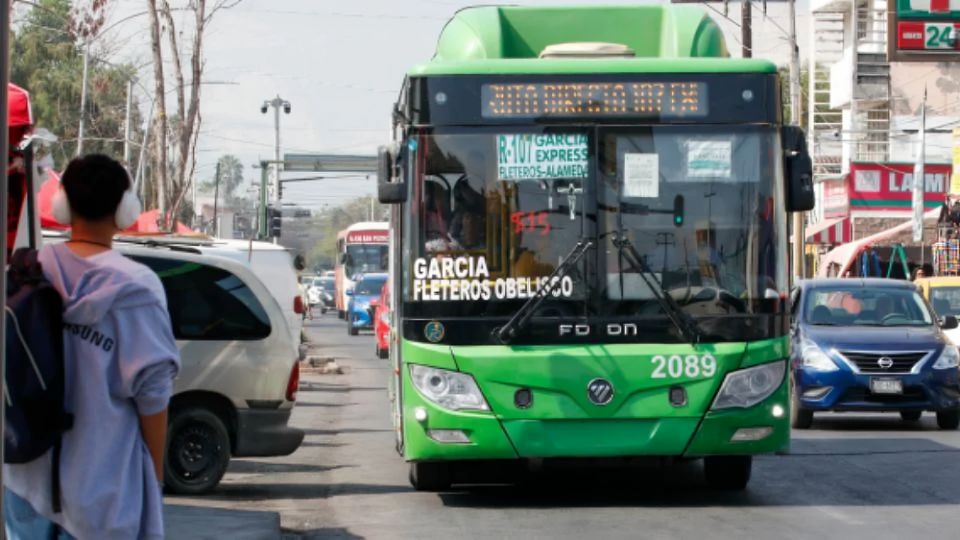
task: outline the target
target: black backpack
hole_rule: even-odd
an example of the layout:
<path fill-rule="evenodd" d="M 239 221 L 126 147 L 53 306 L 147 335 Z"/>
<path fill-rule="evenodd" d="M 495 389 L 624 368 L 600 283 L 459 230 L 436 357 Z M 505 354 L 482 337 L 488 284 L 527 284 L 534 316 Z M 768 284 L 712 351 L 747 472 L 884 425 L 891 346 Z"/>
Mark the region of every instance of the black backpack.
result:
<path fill-rule="evenodd" d="M 4 442 L 4 462 L 14 464 L 27 463 L 44 455 L 48 450 L 53 449 L 53 463 L 52 486 L 54 511 L 60 511 L 59 480 L 59 459 L 62 434 L 72 426 L 73 418 L 65 409 L 65 386 L 63 332 L 63 301 L 61 295 L 44 276 L 35 249 L 20 248 L 13 255 L 7 273 L 6 332 L 6 371 L 4 380 L 5 419 Z"/>

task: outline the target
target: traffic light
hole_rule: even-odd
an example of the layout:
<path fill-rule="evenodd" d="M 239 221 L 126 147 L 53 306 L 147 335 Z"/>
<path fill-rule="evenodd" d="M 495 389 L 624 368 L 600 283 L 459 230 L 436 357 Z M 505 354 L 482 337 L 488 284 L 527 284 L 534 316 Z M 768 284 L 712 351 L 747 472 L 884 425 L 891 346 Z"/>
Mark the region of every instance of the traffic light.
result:
<path fill-rule="evenodd" d="M 268 236 L 275 238 L 280 238 L 282 226 L 282 209 L 271 207 L 267 207 L 268 227 Z"/>
<path fill-rule="evenodd" d="M 673 218 L 673 222 L 676 227 L 679 227 L 683 225 L 684 217 L 684 199 L 682 195 L 677 195 L 674 200 Z"/>

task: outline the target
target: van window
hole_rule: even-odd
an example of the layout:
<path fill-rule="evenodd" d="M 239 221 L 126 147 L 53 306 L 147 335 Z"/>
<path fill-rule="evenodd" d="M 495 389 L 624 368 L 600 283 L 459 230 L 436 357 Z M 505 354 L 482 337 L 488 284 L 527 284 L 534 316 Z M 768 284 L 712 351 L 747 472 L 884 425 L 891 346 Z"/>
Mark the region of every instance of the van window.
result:
<path fill-rule="evenodd" d="M 133 256 L 132 259 L 151 268 L 160 278 L 166 293 L 169 313 L 176 339 L 203 340 L 257 340 L 269 336 L 271 329 L 269 318 L 265 310 L 254 294 L 242 280 L 228 271 L 198 263 L 151 257 Z"/>

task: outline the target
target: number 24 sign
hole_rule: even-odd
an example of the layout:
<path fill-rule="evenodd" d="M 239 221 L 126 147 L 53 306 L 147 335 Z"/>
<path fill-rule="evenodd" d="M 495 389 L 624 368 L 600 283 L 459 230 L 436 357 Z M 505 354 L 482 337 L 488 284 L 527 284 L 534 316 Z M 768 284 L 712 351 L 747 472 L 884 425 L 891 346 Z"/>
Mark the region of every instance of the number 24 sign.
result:
<path fill-rule="evenodd" d="M 920 50 L 957 50 L 958 23 L 950 22 L 899 22 L 897 37 L 899 49 Z"/>

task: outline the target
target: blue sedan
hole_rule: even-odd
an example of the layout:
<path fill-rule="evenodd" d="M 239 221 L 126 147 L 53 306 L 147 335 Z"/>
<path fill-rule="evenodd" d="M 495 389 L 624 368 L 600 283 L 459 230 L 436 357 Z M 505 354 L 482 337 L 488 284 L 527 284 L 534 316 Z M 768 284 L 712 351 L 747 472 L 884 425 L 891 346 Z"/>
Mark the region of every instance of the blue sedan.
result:
<path fill-rule="evenodd" d="M 950 316 L 937 319 L 912 282 L 883 279 L 829 279 L 804 281 L 793 292 L 792 312 L 793 316 L 791 365 L 792 403 L 792 427 L 803 429 L 811 426 L 815 411 L 884 411 L 899 412 L 904 421 L 918 421 L 924 411 L 935 411 L 939 428 L 956 429 L 960 423 L 960 380 L 958 376 L 959 351 L 944 335 L 943 330 L 957 328 L 957 318 Z"/>
<path fill-rule="evenodd" d="M 366 274 L 355 277 L 356 284 L 355 288 L 348 290 L 347 294 L 350 298 L 347 311 L 348 334 L 353 336 L 358 335 L 360 329 L 372 329 L 374 321 L 375 301 L 379 299 L 382 287 L 387 278 L 387 274 L 379 273 L 375 274 Z"/>

